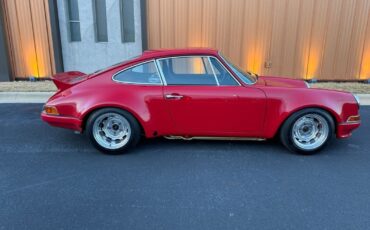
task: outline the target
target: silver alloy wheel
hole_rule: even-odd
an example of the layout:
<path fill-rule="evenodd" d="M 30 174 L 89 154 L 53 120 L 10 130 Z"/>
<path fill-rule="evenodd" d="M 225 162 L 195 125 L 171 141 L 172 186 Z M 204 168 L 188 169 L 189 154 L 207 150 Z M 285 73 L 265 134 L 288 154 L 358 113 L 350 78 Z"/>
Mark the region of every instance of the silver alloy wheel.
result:
<path fill-rule="evenodd" d="M 326 141 L 329 135 L 329 125 L 326 119 L 322 116 L 318 114 L 306 114 L 298 119 L 293 125 L 292 132 L 292 138 L 295 145 L 299 148 L 303 150 L 314 150 L 318 148 L 323 145 Z"/>
<path fill-rule="evenodd" d="M 117 113 L 106 113 L 99 116 L 95 121 L 93 125 L 93 135 L 98 144 L 103 147 L 107 149 L 113 150 L 118 149 L 126 145 L 130 139 L 131 135 L 131 128 L 130 124 L 126 118 L 121 115 Z"/>

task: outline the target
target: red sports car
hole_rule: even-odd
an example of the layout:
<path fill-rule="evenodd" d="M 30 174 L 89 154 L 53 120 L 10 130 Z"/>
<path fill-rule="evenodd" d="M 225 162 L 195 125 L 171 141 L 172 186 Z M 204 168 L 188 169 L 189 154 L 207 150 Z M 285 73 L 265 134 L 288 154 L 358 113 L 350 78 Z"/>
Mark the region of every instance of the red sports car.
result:
<path fill-rule="evenodd" d="M 108 153 L 121 153 L 137 144 L 142 136 L 149 138 L 160 137 L 188 139 L 242 139 L 263 140 L 278 137 L 287 148 L 298 153 L 311 154 L 323 148 L 333 137 L 342 138 L 350 137 L 352 131 L 360 126 L 359 100 L 351 93 L 331 90 L 311 89 L 305 81 L 285 78 L 262 76 L 243 71 L 223 57 L 217 50 L 207 49 L 179 49 L 175 50 L 158 50 L 146 51 L 140 56 L 92 74 L 86 74 L 79 72 L 65 72 L 52 77 L 59 91 L 50 98 L 45 105 L 41 116 L 43 120 L 51 125 L 86 133 L 97 148 Z"/>

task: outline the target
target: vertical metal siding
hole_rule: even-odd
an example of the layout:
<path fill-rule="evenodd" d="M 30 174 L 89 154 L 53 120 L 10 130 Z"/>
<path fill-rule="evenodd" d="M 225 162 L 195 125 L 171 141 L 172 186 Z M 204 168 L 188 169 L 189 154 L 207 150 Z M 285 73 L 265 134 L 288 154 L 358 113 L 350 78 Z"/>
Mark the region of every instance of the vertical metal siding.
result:
<path fill-rule="evenodd" d="M 220 50 L 243 68 L 262 74 L 286 76 L 304 79 L 316 78 L 322 80 L 360 80 L 370 78 L 370 0 L 185 0 L 147 0 L 148 40 L 149 49 L 166 48 L 197 47 L 212 47 Z M 266 68 L 265 62 L 271 63 L 271 68 Z"/>
<path fill-rule="evenodd" d="M 7 38 L 10 52 L 10 58 L 13 75 L 17 78 L 38 77 L 47 77 L 55 73 L 54 55 L 53 50 L 50 23 L 48 1 L 46 0 L 0 0 L 3 5 L 4 11 L 4 19 L 6 26 Z"/>

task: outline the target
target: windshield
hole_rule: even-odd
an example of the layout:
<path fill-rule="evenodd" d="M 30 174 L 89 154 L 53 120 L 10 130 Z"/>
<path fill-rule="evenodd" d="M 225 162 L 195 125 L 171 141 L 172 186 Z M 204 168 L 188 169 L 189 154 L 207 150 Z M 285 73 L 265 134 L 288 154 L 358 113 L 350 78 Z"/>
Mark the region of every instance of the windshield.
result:
<path fill-rule="evenodd" d="M 241 68 L 236 66 L 226 58 L 220 53 L 219 53 L 220 55 L 223 59 L 233 71 L 244 83 L 249 84 L 253 84 L 257 81 L 258 75 L 250 72 L 244 72 Z"/>

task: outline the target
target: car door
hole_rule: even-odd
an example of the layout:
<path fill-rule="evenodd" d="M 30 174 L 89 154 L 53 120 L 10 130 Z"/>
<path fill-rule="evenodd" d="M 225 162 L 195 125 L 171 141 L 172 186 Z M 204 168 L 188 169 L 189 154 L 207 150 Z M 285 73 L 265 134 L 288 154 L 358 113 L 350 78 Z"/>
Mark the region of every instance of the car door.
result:
<path fill-rule="evenodd" d="M 181 57 L 172 57 L 157 60 L 157 64 L 166 82 L 164 89 L 164 96 L 168 111 L 174 123 L 173 131 L 173 135 L 194 136 L 234 136 L 257 137 L 261 136 L 265 109 L 265 94 L 259 89 L 252 87 L 244 87 L 235 79 L 215 57 L 197 56 L 183 56 Z"/>

